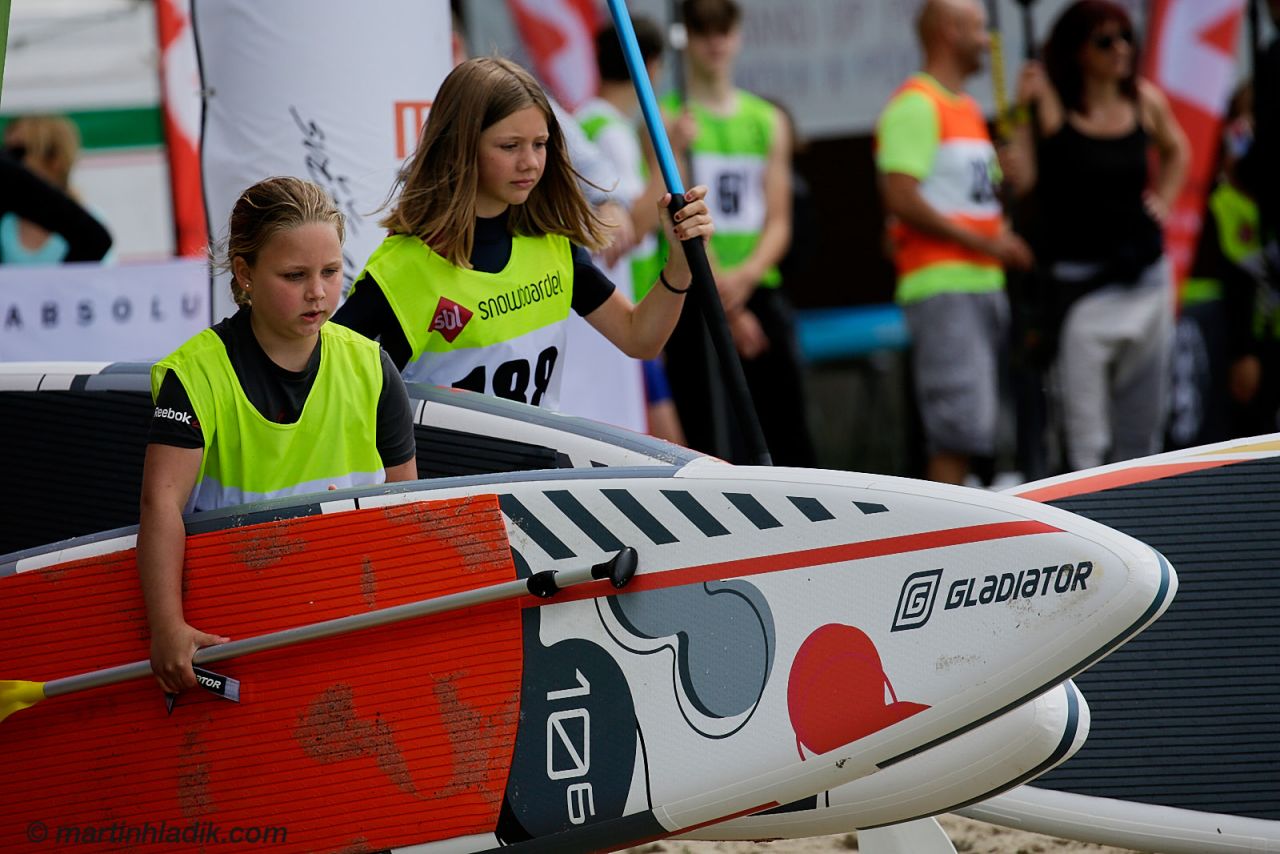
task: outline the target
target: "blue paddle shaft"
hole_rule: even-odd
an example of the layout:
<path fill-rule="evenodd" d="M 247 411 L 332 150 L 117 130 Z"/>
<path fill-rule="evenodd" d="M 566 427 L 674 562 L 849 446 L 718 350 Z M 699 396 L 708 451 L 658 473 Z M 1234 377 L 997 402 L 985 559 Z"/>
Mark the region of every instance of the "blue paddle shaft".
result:
<path fill-rule="evenodd" d="M 608 0 L 608 4 L 623 51 L 624 57 L 636 91 L 648 133 L 656 154 L 666 187 L 673 197 L 683 203 L 682 197 L 685 191 L 657 101 L 638 43 L 625 0 Z"/>
<path fill-rule="evenodd" d="M 703 241 L 695 238 L 680 241 L 692 276 L 692 297 L 700 309 L 723 376 L 724 384 L 738 427 L 745 437 L 749 462 L 759 465 L 771 465 L 771 460 L 737 352 L 732 340 Z M 671 201 L 668 208 L 673 217 L 685 204 L 685 191 L 665 127 L 639 47 L 625 0 L 607 0 L 632 81 Z"/>

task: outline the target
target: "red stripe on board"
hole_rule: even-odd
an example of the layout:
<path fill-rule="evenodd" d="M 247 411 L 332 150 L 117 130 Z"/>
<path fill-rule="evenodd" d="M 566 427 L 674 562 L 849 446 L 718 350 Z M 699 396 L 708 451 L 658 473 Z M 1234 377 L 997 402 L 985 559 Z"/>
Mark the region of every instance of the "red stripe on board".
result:
<path fill-rule="evenodd" d="M 1131 467 L 1044 487 L 1026 492 L 1014 494 L 1022 498 L 1043 502 L 1166 478 L 1185 473 L 1227 465 L 1238 460 L 1226 459 Z"/>
<path fill-rule="evenodd" d="M 626 592 L 642 592 L 729 578 L 734 578 L 911 552 L 1036 534 L 1060 532 L 1058 528 L 1039 521 L 1015 521 L 947 529 L 736 560 L 653 573 L 637 575 L 626 588 Z M 600 597 L 615 592 L 605 580 L 564 591 L 553 600 L 523 599 L 522 607 L 531 607 Z"/>

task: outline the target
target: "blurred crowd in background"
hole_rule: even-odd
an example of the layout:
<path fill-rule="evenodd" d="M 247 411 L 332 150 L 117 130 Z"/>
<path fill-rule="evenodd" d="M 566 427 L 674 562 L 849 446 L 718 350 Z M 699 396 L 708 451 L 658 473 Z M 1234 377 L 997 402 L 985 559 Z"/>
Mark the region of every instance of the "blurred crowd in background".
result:
<path fill-rule="evenodd" d="M 1142 30 L 1130 4 L 1091 0 L 1058 3 L 1041 43 L 1027 45 L 1022 58 L 992 55 L 992 5 L 972 0 L 922 0 L 911 23 L 920 64 L 880 108 L 874 132 L 854 138 L 807 140 L 784 98 L 743 88 L 737 68 L 755 5 L 725 0 L 682 0 L 671 15 L 634 17 L 639 49 L 661 98 L 665 126 L 688 184 L 707 184 L 717 229 L 712 254 L 719 296 L 775 464 L 853 468 L 989 485 L 1001 474 L 1027 480 L 1156 452 L 1280 430 L 1280 257 L 1275 228 L 1280 209 L 1275 162 L 1280 55 L 1266 19 L 1244 35 L 1258 47 L 1245 53 L 1223 113 L 1192 257 L 1171 259 L 1165 240 L 1189 174 L 1191 136 L 1160 87 L 1142 75 Z M 589 196 L 615 228 L 615 243 L 596 260 L 637 300 L 652 283 L 664 252 L 653 201 L 662 194 L 661 173 L 616 36 L 603 14 L 595 43 L 597 87 L 572 113 L 571 151 Z M 63 115 L 13 114 L 4 107 L 0 260 L 6 266 L 113 260 L 111 218 L 76 190 L 79 126 Z M 736 462 L 749 459 L 704 329 L 690 303 L 663 359 L 644 367 L 650 432 Z M 826 312 L 843 307 L 867 311 L 891 301 L 898 305 L 907 345 L 817 353 L 804 334 Z M 454 2 L 455 52 L 476 54 L 484 4 Z M 996 70 L 1012 84 L 989 111 L 976 100 L 975 80 Z M 673 49 L 667 24 L 678 16 L 688 39 Z M 847 336 L 860 335 L 857 314 L 847 314 Z"/>

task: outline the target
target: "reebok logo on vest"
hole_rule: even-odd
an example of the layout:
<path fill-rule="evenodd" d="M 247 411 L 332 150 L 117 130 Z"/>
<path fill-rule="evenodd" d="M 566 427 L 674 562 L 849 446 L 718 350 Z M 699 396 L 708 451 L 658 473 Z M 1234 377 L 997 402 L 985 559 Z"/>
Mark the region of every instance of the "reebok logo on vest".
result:
<path fill-rule="evenodd" d="M 474 312 L 442 296 L 438 303 L 430 325 L 430 329 L 439 332 L 447 342 L 452 343 L 457 337 L 472 317 Z"/>
<path fill-rule="evenodd" d="M 164 419 L 171 420 L 189 426 L 193 426 L 193 417 L 191 413 L 181 411 L 170 408 L 163 408 L 157 407 L 154 412 L 154 417 Z"/>

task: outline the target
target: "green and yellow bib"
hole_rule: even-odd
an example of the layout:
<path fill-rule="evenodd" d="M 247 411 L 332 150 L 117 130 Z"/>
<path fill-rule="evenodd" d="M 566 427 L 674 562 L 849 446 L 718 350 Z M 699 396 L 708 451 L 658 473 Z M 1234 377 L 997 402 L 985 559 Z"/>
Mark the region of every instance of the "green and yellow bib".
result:
<path fill-rule="evenodd" d="M 766 167 L 777 129 L 776 107 L 763 99 L 743 90 L 737 90 L 737 107 L 732 115 L 718 115 L 696 104 L 689 107 L 697 125 L 697 135 L 691 146 L 693 183 L 707 186 L 709 191 L 706 201 L 715 221 L 715 232 L 711 239 L 712 249 L 721 269 L 730 270 L 741 265 L 757 247 L 766 220 L 767 204 L 765 185 Z M 760 284 L 766 287 L 779 287 L 782 276 L 775 266 L 766 272 Z M 679 96 L 673 93 L 664 98 L 663 107 L 672 115 L 683 109 Z"/>
<path fill-rule="evenodd" d="M 510 261 L 500 273 L 487 273 L 456 267 L 415 236 L 393 235 L 385 239 L 368 260 L 365 269 L 381 287 L 411 347 L 412 359 L 403 372 L 404 380 L 471 390 L 552 409 L 557 407 L 568 316 L 571 311 L 573 268 L 571 243 L 565 236 L 513 237 Z"/>
<path fill-rule="evenodd" d="M 205 441 L 203 457 L 187 510 L 207 510 L 267 499 L 328 490 L 329 485 L 340 487 L 384 483 L 385 473 L 377 447 L 377 408 L 383 382 L 379 345 L 340 325 L 328 324 L 321 327 L 321 353 L 318 373 L 298 421 L 289 425 L 271 422 L 259 412 L 245 394 L 221 339 L 211 328 L 201 332 L 150 369 L 153 401 L 168 371 L 174 371 L 188 394 Z"/>
<path fill-rule="evenodd" d="M 628 163 L 613 163 L 620 170 L 631 170 L 634 174 L 620 177 L 619 186 L 629 185 L 634 182 L 642 189 L 649 181 L 649 170 L 639 143 L 638 129 L 610 104 L 599 98 L 593 98 L 584 104 L 576 116 L 589 141 L 596 142 L 607 132 L 626 134 L 635 140 L 634 150 L 628 145 Z M 663 265 L 663 255 L 656 232 L 642 235 L 637 245 L 628 253 L 628 258 L 632 284 L 630 297 L 637 302 L 644 297 L 657 281 Z M 652 201 L 640 201 L 644 204 L 652 204 Z M 627 199 L 630 204 L 636 199 Z"/>

